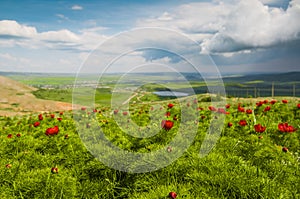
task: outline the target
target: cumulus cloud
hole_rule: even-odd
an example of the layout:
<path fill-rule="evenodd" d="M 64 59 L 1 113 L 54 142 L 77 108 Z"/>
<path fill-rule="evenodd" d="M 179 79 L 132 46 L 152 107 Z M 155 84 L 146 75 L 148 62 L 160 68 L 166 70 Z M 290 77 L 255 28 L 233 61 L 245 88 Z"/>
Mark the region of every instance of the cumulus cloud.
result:
<path fill-rule="evenodd" d="M 226 18 L 225 22 L 220 30 L 211 38 L 205 40 L 201 45 L 203 52 L 210 52 L 214 53 L 231 52 L 255 48 L 266 48 L 282 44 L 284 42 L 300 39 L 300 24 L 298 20 L 300 17 L 300 11 L 299 0 L 291 1 L 290 5 L 286 11 L 279 8 L 271 8 L 263 4 L 257 0 L 244 0 L 239 2 Z"/>
<path fill-rule="evenodd" d="M 33 37 L 37 35 L 37 31 L 35 27 L 24 25 L 22 25 L 16 22 L 17 21 L 7 20 L 4 20 L 0 21 L 0 38 L 3 37 L 8 37 L 6 38 L 13 37 L 23 37 L 28 38 Z"/>
<path fill-rule="evenodd" d="M 151 18 L 139 20 L 137 22 L 137 26 L 166 27 L 186 33 L 190 37 L 201 43 L 202 53 L 220 53 L 243 52 L 248 52 L 247 50 L 262 48 L 268 48 L 279 45 L 283 43 L 300 39 L 300 25 L 299 21 L 300 15 L 300 0 L 291 0 L 286 10 L 278 6 L 284 4 L 283 0 L 228 0 L 226 1 L 216 0 L 212 2 L 201 2 L 184 4 L 177 7 L 168 12 L 164 12 L 159 16 Z M 269 6 L 271 5 L 278 5 L 277 7 Z M 289 2 L 285 0 L 285 3 Z"/>
<path fill-rule="evenodd" d="M 82 6 L 78 5 L 74 5 L 70 8 L 73 10 L 82 10 L 84 8 Z"/>
<path fill-rule="evenodd" d="M 107 38 L 106 36 L 101 34 L 100 31 L 106 28 L 101 28 L 101 27 L 90 29 L 86 29 L 79 31 L 81 34 L 77 34 L 69 30 L 65 29 L 54 31 L 38 32 L 35 27 L 30 26 L 22 24 L 12 20 L 4 20 L 0 22 L 0 45 L 7 47 L 22 46 L 20 47 L 37 49 L 42 48 L 46 48 L 62 50 L 66 50 L 87 51 L 91 50 L 97 46 L 101 42 Z"/>

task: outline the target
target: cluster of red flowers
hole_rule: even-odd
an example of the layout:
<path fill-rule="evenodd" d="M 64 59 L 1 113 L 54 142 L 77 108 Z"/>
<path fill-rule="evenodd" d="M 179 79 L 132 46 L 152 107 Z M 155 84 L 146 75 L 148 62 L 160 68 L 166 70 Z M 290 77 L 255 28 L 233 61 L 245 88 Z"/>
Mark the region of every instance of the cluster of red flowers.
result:
<path fill-rule="evenodd" d="M 288 125 L 288 123 L 279 123 L 278 126 L 279 131 L 284 132 L 291 133 L 296 131 L 297 129 L 292 126 L 293 125 Z"/>
<path fill-rule="evenodd" d="M 47 136 L 57 135 L 59 131 L 59 130 L 58 126 L 53 126 L 55 127 L 48 128 L 45 133 Z"/>
<path fill-rule="evenodd" d="M 266 129 L 266 127 L 264 127 L 260 124 L 256 124 L 255 126 L 254 124 L 255 131 L 261 133 L 263 133 Z"/>

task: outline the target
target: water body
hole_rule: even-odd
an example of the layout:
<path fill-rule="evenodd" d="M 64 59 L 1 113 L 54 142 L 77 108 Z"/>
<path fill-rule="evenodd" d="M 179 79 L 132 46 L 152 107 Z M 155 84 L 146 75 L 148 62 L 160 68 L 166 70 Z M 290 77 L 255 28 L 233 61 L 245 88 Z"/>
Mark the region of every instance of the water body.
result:
<path fill-rule="evenodd" d="M 164 91 L 157 91 L 152 93 L 162 97 L 184 97 L 189 95 L 188 93 L 180 92 Z"/>

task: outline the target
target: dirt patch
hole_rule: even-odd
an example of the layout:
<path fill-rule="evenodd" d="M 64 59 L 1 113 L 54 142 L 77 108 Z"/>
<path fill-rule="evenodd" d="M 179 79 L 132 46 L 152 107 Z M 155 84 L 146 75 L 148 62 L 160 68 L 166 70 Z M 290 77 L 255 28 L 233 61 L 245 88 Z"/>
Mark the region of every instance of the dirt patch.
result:
<path fill-rule="evenodd" d="M 73 107 L 71 103 L 60 102 L 49 100 L 44 100 L 36 98 L 31 92 L 37 89 L 27 86 L 18 82 L 5 77 L 0 76 L 0 91 L 1 95 L 0 100 L 0 116 L 13 116 L 41 112 L 67 111 L 73 108 L 77 109 L 81 106 L 75 106 Z"/>

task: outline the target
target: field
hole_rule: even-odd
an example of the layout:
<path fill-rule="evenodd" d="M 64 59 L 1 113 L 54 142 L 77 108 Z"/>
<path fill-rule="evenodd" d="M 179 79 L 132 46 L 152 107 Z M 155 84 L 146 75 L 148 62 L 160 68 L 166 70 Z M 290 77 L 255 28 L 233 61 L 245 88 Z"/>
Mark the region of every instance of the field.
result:
<path fill-rule="evenodd" d="M 171 198 L 168 193 L 175 192 L 179 198 L 300 198 L 300 137 L 299 133 L 300 123 L 300 102 L 298 98 L 291 97 L 237 98 L 226 98 L 226 106 L 215 107 L 211 100 L 217 101 L 224 98 L 221 96 L 213 97 L 203 94 L 180 98 L 160 98 L 152 94 L 153 90 L 162 89 L 158 86 L 147 85 L 135 91 L 136 95 L 130 98 L 124 97 L 121 92 L 111 93 L 111 86 L 114 85 L 115 77 L 110 77 L 106 84 L 96 90 L 95 107 L 88 107 L 90 99 L 83 98 L 79 101 L 84 102 L 80 110 L 68 111 L 47 111 L 40 113 L 32 113 L 22 116 L 0 117 L 0 157 L 0 198 L 133 198 L 156 199 Z M 42 89 L 32 91 L 36 97 L 72 103 L 72 88 L 66 88 Z M 214 121 L 221 121 L 220 135 L 209 154 L 203 157 L 199 154 L 202 146 L 208 135 L 208 131 Z M 128 153 L 137 153 L 146 154 L 161 151 L 158 155 L 152 158 L 132 159 L 128 156 L 114 157 L 114 153 L 104 151 L 106 146 L 102 139 L 104 135 L 111 144 Z M 128 102 L 129 106 L 111 107 L 110 100 L 112 95 L 122 102 Z M 172 158 L 178 154 L 182 155 L 160 169 L 164 161 Z M 146 173 L 141 172 L 143 164 L 146 168 L 160 168 Z M 92 91 L 83 87 L 77 90 L 83 95 Z M 69 80 L 63 79 L 60 85 L 69 85 Z M 122 85 L 125 90 L 129 83 Z M 112 168 L 119 168 L 124 165 L 119 171 Z M 171 142 L 179 137 L 178 142 Z M 34 85 L 36 80 L 30 80 Z M 195 81 L 195 86 L 201 85 Z M 181 126 L 187 127 L 182 131 Z M 144 137 L 138 137 L 141 133 Z"/>

